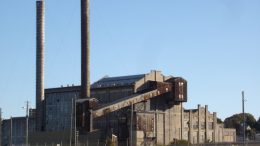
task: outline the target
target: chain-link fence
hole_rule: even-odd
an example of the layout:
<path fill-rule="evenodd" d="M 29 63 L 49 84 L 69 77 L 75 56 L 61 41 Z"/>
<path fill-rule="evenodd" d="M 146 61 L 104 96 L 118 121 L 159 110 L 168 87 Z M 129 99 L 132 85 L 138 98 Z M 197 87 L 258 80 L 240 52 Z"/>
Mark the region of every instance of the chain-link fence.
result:
<path fill-rule="evenodd" d="M 191 146 L 260 146 L 260 142 L 244 142 L 246 143 L 240 142 L 236 142 L 232 143 L 214 143 L 204 144 L 190 145 Z"/>
<path fill-rule="evenodd" d="M 63 142 L 63 141 L 52 143 L 47 142 L 45 143 L 38 143 L 30 144 L 29 142 L 28 146 L 127 146 L 130 145 L 125 142 L 121 143 L 113 143 L 109 142 L 106 140 L 100 140 L 98 139 L 96 140 L 87 141 L 83 142 L 78 142 L 76 145 L 73 141 L 72 143 L 68 142 Z M 27 146 L 26 144 L 12 144 L 12 146 Z M 5 146 L 10 146 L 10 144 L 6 145 L 2 145 Z"/>
<path fill-rule="evenodd" d="M 83 142 L 75 144 L 76 143 L 65 143 L 61 141 L 62 142 L 56 143 L 47 143 L 47 142 L 43 144 L 28 144 L 28 146 L 130 146 L 129 144 L 125 142 L 113 143 L 109 143 L 105 140 L 95 140 L 90 143 L 91 142 Z M 165 145 L 168 146 L 260 146 L 260 142 L 248 142 L 244 143 L 238 142 L 234 142 L 236 143 L 216 143 L 198 144 L 179 144 Z M 14 144 L 11 146 L 26 146 L 25 144 L 19 145 L 14 145 Z M 139 145 L 142 146 L 151 146 L 149 145 Z M 157 145 L 158 146 L 164 146 L 162 145 Z M 153 146 L 157 146 L 155 145 L 153 145 Z M 8 146 L 10 145 L 5 145 Z"/>

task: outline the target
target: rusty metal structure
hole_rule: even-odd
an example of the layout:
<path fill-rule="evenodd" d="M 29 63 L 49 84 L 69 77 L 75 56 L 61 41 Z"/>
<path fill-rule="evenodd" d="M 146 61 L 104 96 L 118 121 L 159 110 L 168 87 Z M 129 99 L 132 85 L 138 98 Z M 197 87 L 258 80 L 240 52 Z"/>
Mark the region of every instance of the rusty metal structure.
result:
<path fill-rule="evenodd" d="M 45 16 L 44 0 L 37 0 L 36 3 L 36 126 L 37 131 L 39 131 L 43 130 L 43 125 L 42 121 L 43 117 L 43 111 L 44 91 L 44 44 L 45 40 L 44 33 L 44 24 Z"/>

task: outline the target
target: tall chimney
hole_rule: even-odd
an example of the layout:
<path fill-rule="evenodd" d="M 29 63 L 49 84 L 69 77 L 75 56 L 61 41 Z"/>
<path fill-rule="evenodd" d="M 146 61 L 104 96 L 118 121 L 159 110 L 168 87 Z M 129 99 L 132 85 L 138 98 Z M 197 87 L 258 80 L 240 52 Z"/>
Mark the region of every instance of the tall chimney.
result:
<path fill-rule="evenodd" d="M 38 131 L 42 131 L 43 129 L 43 103 L 42 105 L 44 98 L 44 37 L 44 0 L 37 0 L 36 3 L 36 47 L 36 130 Z"/>
<path fill-rule="evenodd" d="M 90 98 L 90 52 L 89 29 L 89 0 L 81 0 L 81 97 L 79 98 Z"/>

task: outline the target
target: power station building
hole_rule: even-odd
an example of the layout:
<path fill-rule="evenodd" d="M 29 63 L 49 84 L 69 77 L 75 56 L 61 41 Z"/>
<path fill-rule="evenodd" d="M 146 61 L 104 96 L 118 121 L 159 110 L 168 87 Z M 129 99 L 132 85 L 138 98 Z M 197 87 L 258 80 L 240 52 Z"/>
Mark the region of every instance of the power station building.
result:
<path fill-rule="evenodd" d="M 105 142 L 107 136 L 112 134 L 117 136 L 118 144 L 124 145 L 129 144 L 131 138 L 133 145 L 161 145 L 165 145 L 176 140 L 184 139 L 194 144 L 198 143 L 215 142 L 232 142 L 236 140 L 236 133 L 234 129 L 225 129 L 222 124 L 217 124 L 217 117 L 216 113 L 210 113 L 207 106 L 201 107 L 199 104 L 197 109 L 187 109 L 183 108 L 183 102 L 187 101 L 186 91 L 185 87 L 181 89 L 183 94 L 176 98 L 171 92 L 165 92 L 171 90 L 167 82 L 174 80 L 184 86 L 188 83 L 182 78 L 162 75 L 160 71 L 152 71 L 146 74 L 128 76 L 114 77 L 105 77 L 96 82 L 91 85 L 91 97 L 95 97 L 99 101 L 96 110 L 93 108 L 93 131 L 86 133 L 80 133 L 79 142 L 95 143 L 97 138 L 100 140 L 100 144 Z M 44 113 L 43 130 L 38 135 L 36 131 L 29 134 L 30 142 L 36 144 L 36 142 L 44 144 L 48 136 L 52 137 L 56 136 L 56 139 L 51 138 L 53 142 L 58 143 L 63 140 L 63 143 L 69 142 L 70 129 L 74 134 L 75 126 L 75 116 L 74 101 L 80 96 L 80 86 L 69 86 L 56 88 L 45 89 Z M 162 94 L 149 96 L 148 94 L 152 94 L 153 89 L 160 89 Z M 84 135 L 91 137 L 91 133 L 96 136 L 92 139 L 86 139 Z M 77 130 L 80 130 L 81 125 L 77 124 Z M 135 103 L 132 110 L 131 103 Z M 83 122 L 77 118 L 78 122 Z M 6 120 L 4 125 L 8 125 Z M 163 85 L 164 81 L 167 84 Z M 62 134 L 62 137 L 57 136 Z M 165 88 L 164 93 L 163 92 L 163 88 Z M 137 100 L 136 102 L 131 99 Z"/>
<path fill-rule="evenodd" d="M 197 109 L 186 109 L 182 106 L 188 100 L 187 91 L 187 82 L 183 77 L 165 76 L 159 71 L 153 70 L 149 73 L 145 74 L 133 75 L 114 77 L 104 77 L 90 85 L 90 73 L 89 66 L 90 62 L 89 45 L 89 0 L 81 0 L 81 85 L 44 89 L 44 0 L 36 0 L 36 21 L 37 25 L 36 36 L 37 43 L 36 48 L 36 110 L 31 110 L 29 137 L 29 145 L 60 144 L 82 143 L 92 145 L 105 145 L 107 139 L 111 139 L 121 145 L 141 146 L 142 145 L 165 145 L 178 140 L 186 140 L 193 144 L 212 142 L 231 142 L 236 141 L 236 133 L 234 129 L 225 129 L 222 124 L 217 123 L 217 117 L 216 113 L 210 113 L 207 106 L 203 107 L 199 105 Z M 25 117 L 21 118 L 14 118 L 2 121 L 2 146 L 13 145 L 20 145 L 25 144 Z"/>
<path fill-rule="evenodd" d="M 160 71 L 154 71 L 147 74 L 134 75 L 130 76 L 112 77 L 105 77 L 96 82 L 91 85 L 91 97 L 95 97 L 99 101 L 96 109 L 93 109 L 93 131 L 98 130 L 102 132 L 101 136 L 97 139 L 105 139 L 107 134 L 112 134 L 117 136 L 119 143 L 125 145 L 132 138 L 133 145 L 156 145 L 160 144 L 165 145 L 176 140 L 183 139 L 195 144 L 197 143 L 216 142 L 230 142 L 236 140 L 235 129 L 225 129 L 222 124 L 218 124 L 216 113 L 211 114 L 208 110 L 208 106 L 202 107 L 198 106 L 197 109 L 188 110 L 183 108 L 183 102 L 187 102 L 187 82 L 182 78 L 162 75 Z M 70 87 L 64 87 L 45 90 L 46 104 L 46 131 L 68 131 L 71 127 L 70 118 L 73 112 L 73 98 L 78 98 L 80 94 L 80 86 L 72 86 Z M 173 80 L 178 86 L 174 89 L 167 84 Z M 157 95 L 149 95 L 154 93 L 152 89 L 160 89 L 161 94 Z M 178 94 L 173 94 L 175 93 L 166 91 L 181 90 Z M 131 120 L 131 111 L 133 110 L 132 121 Z M 132 103 L 135 103 L 132 110 L 131 107 Z M 78 117 L 79 123 L 83 120 Z M 80 129 L 80 124 L 76 125 Z"/>

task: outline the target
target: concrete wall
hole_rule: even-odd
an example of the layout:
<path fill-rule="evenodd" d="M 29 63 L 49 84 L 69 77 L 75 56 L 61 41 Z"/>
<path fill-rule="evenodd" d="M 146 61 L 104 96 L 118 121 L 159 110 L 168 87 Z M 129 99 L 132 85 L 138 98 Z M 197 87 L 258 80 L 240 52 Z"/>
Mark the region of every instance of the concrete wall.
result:
<path fill-rule="evenodd" d="M 224 124 L 217 124 L 217 117 L 215 111 L 212 115 L 208 110 L 208 106 L 202 107 L 199 104 L 197 109 L 187 110 L 184 111 L 183 130 L 183 138 L 181 139 L 188 140 L 190 143 L 194 144 L 198 143 L 219 142 L 232 142 L 236 141 L 236 136 L 235 129 L 225 129 L 223 125 Z"/>
<path fill-rule="evenodd" d="M 182 114 L 182 110 L 181 105 L 174 105 L 165 111 L 165 144 L 169 144 L 169 143 L 174 141 L 176 139 L 181 139 L 181 130 L 182 124 L 181 120 Z"/>
<path fill-rule="evenodd" d="M 228 128 L 224 128 L 223 131 L 223 141 L 226 142 L 232 142 L 236 141 L 236 130 L 234 129 Z"/>
<path fill-rule="evenodd" d="M 145 74 L 144 78 L 143 78 L 138 81 L 137 80 L 134 87 L 134 91 L 136 92 L 140 90 L 142 90 L 142 86 L 143 86 L 145 82 L 150 81 L 157 81 L 162 82 L 164 81 L 166 77 L 161 74 L 161 71 L 152 70 L 150 73 L 146 74 Z"/>
<path fill-rule="evenodd" d="M 166 145 L 172 142 L 176 139 L 181 139 L 182 135 L 181 126 L 182 128 L 182 119 L 183 109 L 181 104 L 177 105 L 173 105 L 167 102 L 166 98 L 162 96 L 160 96 L 149 100 L 151 101 L 146 103 L 151 105 L 146 105 L 146 107 L 149 107 L 149 110 L 146 109 L 137 111 L 136 127 L 136 131 L 134 131 L 136 145 L 142 145 L 146 142 L 146 145 Z M 146 130 L 147 126 L 153 128 L 147 128 L 151 130 L 148 131 Z M 139 127 L 142 126 L 144 127 Z"/>

